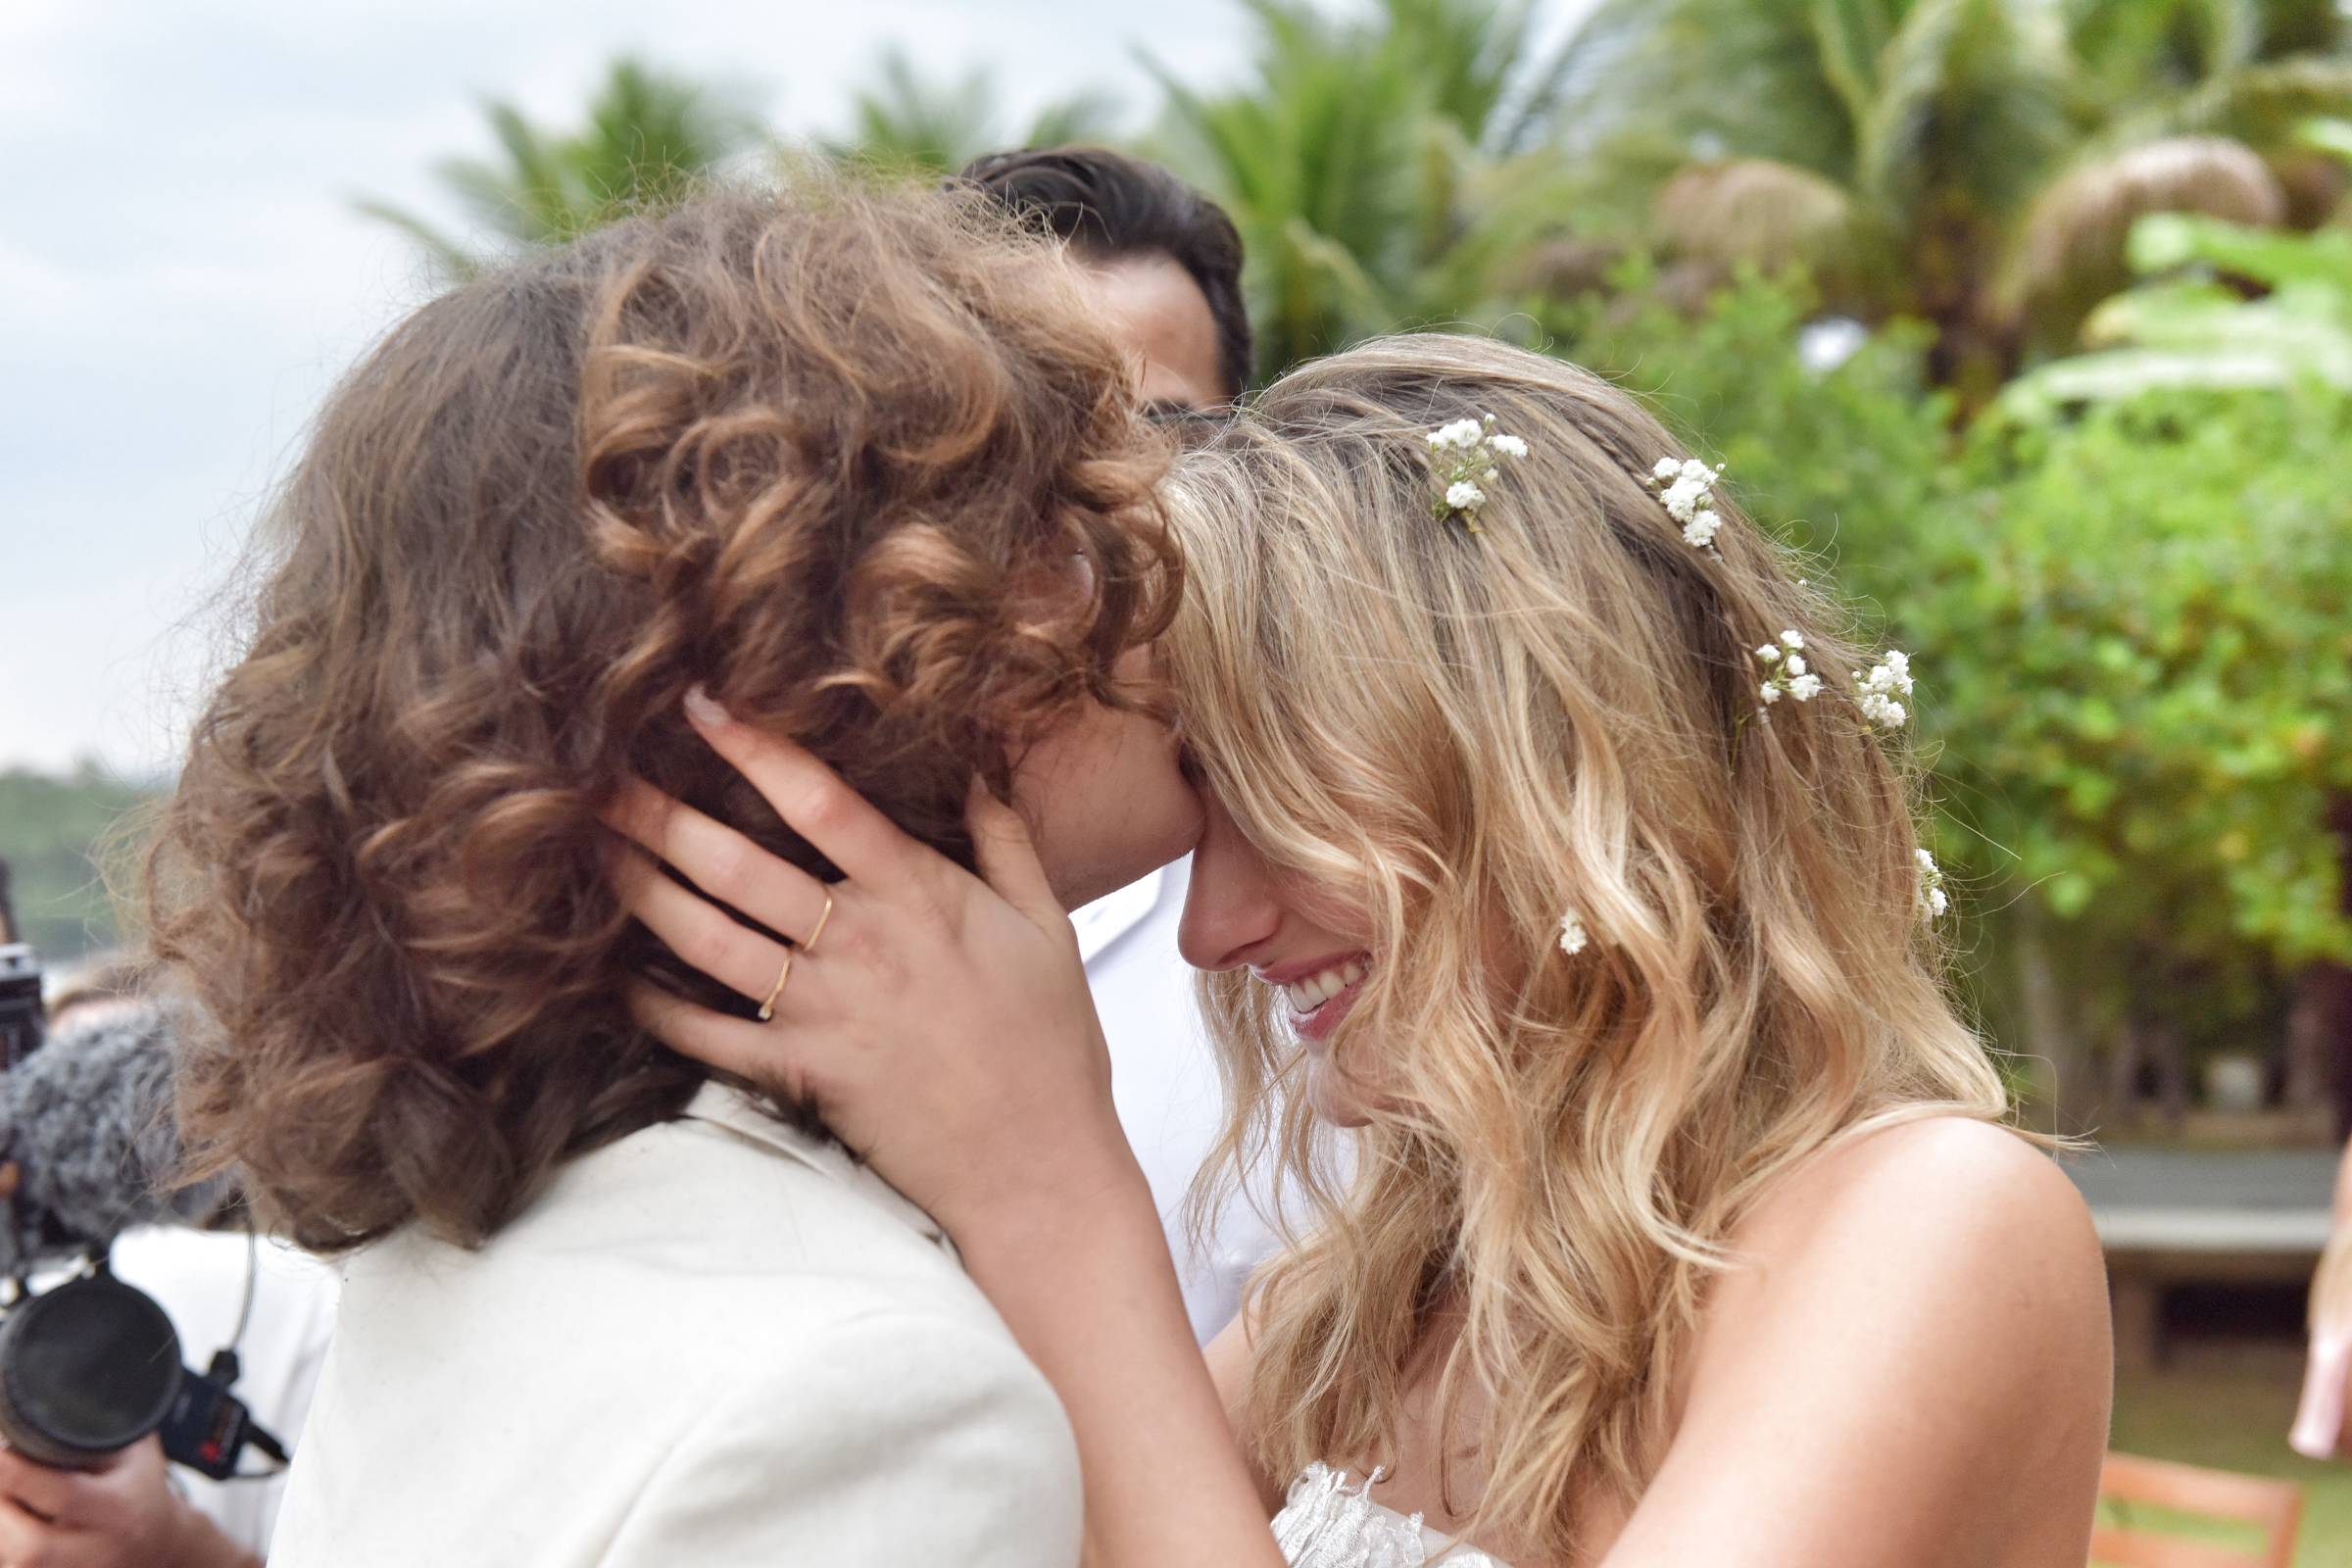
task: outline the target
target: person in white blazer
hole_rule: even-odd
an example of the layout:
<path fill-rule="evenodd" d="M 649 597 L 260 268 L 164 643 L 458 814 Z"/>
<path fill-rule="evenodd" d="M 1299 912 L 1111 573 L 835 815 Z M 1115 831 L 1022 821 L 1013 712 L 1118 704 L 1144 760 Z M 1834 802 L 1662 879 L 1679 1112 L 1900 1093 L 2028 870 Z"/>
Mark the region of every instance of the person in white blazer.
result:
<path fill-rule="evenodd" d="M 174 1092 L 198 1172 L 235 1164 L 264 1222 L 304 1247 L 345 1254 L 337 1332 L 288 1478 L 271 1568 L 743 1568 L 770 1564 L 1074 1568 L 1080 1551 L 1082 1454 L 1050 1384 L 933 1226 L 820 1129 L 661 1047 L 647 1023 L 710 987 L 661 963 L 664 926 L 627 920 L 623 899 L 658 886 L 759 949 L 777 1028 L 822 975 L 824 914 L 792 926 L 788 951 L 661 874 L 662 834 L 734 828 L 820 867 L 706 743 L 712 706 L 813 745 L 864 780 L 903 827 L 969 855 L 975 777 L 997 781 L 1035 837 L 1062 908 L 1093 901 L 1183 854 L 1201 823 L 1172 734 L 1145 706 L 1089 700 L 1134 687 L 1180 578 L 1152 504 L 1164 453 L 1138 420 L 1134 371 L 1076 274 L 965 198 L 822 185 L 704 196 L 478 276 L 409 317 L 330 397 L 279 508 L 243 645 L 198 721 L 160 832 L 149 925 L 161 964 L 202 1009 Z"/>
<path fill-rule="evenodd" d="M 545 1193 L 479 1252 L 406 1232 L 356 1255 L 347 1268 L 343 1310 L 270 1562 L 362 1568 L 476 1563 L 511 1568 L 667 1568 L 784 1563 L 1029 1568 L 1077 1560 L 1080 1524 L 1078 1459 L 1059 1404 L 928 1218 L 819 1132 L 790 1125 L 738 1090 L 712 1082 L 698 1093 L 686 1114 L 567 1163 Z"/>

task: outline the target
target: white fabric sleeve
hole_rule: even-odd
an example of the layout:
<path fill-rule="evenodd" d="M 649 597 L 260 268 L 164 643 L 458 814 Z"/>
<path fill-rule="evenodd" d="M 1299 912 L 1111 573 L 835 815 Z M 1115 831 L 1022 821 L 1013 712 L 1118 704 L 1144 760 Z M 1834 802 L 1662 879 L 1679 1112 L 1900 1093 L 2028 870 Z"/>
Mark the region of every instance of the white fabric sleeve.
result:
<path fill-rule="evenodd" d="M 1004 1334 L 966 1321 L 921 1313 L 884 1313 L 855 1319 L 795 1351 L 747 1353 L 740 1376 L 713 1390 L 709 1409 L 685 1430 L 623 1519 L 603 1561 L 610 1568 L 730 1568 L 776 1564 L 838 1568 L 1074 1568 L 1080 1551 L 1081 1494 L 1075 1448 L 1065 1415 L 1047 1382 Z"/>

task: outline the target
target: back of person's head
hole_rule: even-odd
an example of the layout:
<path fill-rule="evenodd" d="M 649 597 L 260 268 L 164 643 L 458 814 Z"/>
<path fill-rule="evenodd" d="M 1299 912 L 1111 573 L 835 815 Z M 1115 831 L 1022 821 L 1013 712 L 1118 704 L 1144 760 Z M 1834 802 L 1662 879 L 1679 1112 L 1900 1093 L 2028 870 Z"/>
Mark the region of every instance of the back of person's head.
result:
<path fill-rule="evenodd" d="M 1099 261 L 1162 254 L 1177 262 L 1199 286 L 1216 327 L 1219 366 L 1228 397 L 1238 396 L 1250 382 L 1253 361 L 1252 337 L 1242 290 L 1243 246 L 1232 220 L 1218 205 L 1161 166 L 1101 147 L 1065 146 L 992 154 L 973 161 L 957 175 L 1007 209 L 1039 222 L 1086 258 Z"/>
<path fill-rule="evenodd" d="M 1165 449 L 1139 418 L 1119 353 L 1091 322 L 1066 262 L 978 198 L 809 184 L 781 193 L 713 194 L 516 264 L 430 302 L 398 326 L 338 386 L 258 541 L 260 582 L 237 657 L 204 710 L 148 866 L 151 938 L 218 1026 L 187 1063 L 179 1105 L 202 1167 L 236 1161 L 264 1217 L 315 1250 L 359 1244 L 411 1221 L 472 1244 L 509 1218 L 564 1157 L 677 1113 L 703 1073 L 642 1036 L 620 999 L 648 955 L 607 884 L 600 809 L 632 771 L 824 870 L 684 723 L 680 699 L 698 682 L 740 718 L 806 743 L 915 836 L 968 858 L 962 810 L 975 774 L 1003 794 L 1022 746 L 1080 702 L 1124 702 L 1112 663 L 1165 624 L 1181 575 L 1155 498 Z"/>
<path fill-rule="evenodd" d="M 1260 1281 L 1253 1401 L 1275 1474 L 1395 1430 L 1402 1357 L 1423 1333 L 1433 1280 L 1466 1291 L 1467 1327 L 1450 1367 L 1493 1396 L 1480 1446 L 1502 1533 L 1564 1553 L 1578 1486 L 1635 1489 L 1658 1451 L 1684 1334 L 1731 1226 L 1774 1178 L 1841 1133 L 1934 1110 L 1998 1117 L 2002 1084 L 1939 989 L 1904 762 L 1857 702 L 1870 662 L 1842 636 L 1835 605 L 1794 579 L 1780 550 L 1718 489 L 1713 542 L 1695 544 L 1661 499 L 1660 461 L 1689 454 L 1627 394 L 1573 366 L 1479 338 L 1430 335 L 1380 340 L 1298 368 L 1266 389 L 1171 482 L 1171 507 L 1194 575 L 1164 653 L 1184 728 L 1208 786 L 1274 872 L 1342 896 L 1369 929 L 1370 974 L 1328 1053 L 1379 1084 L 1351 1188 Z M 1310 1172 L 1313 1136 L 1279 991 L 1238 970 L 1205 977 L 1212 1021 L 1239 1096 L 1228 1152 L 1275 1143 L 1293 1175 Z M 1432 432 L 1460 421 L 1526 444 L 1469 464 L 1484 500 L 1467 515 L 1445 504 L 1459 448 L 1432 449 Z M 1760 688 L 1797 656 L 1825 688 L 1767 705 Z"/>

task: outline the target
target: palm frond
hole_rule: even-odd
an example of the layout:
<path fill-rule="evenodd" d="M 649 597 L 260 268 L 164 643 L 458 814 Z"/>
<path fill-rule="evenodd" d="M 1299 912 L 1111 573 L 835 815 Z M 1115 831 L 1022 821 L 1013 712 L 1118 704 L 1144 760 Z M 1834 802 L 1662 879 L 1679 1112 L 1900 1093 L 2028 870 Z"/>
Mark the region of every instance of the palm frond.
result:
<path fill-rule="evenodd" d="M 1870 119 L 1878 60 L 1889 39 L 1888 19 L 1881 8 L 1858 0 L 1811 0 L 1806 16 L 1821 59 L 1821 73 L 1843 106 L 1858 139 Z"/>
<path fill-rule="evenodd" d="M 2202 72 L 2208 77 L 2225 74 L 2246 67 L 2258 60 L 2264 39 L 2263 7 L 2255 0 L 2197 0 L 2203 46 Z"/>
<path fill-rule="evenodd" d="M 354 197 L 352 207 L 358 214 L 385 222 L 407 234 L 424 255 L 438 278 L 447 282 L 464 282 L 477 275 L 488 264 L 487 259 L 474 253 L 416 215 L 378 200 Z"/>
<path fill-rule="evenodd" d="M 875 166 L 947 172 L 995 146 L 998 116 L 994 88 L 986 74 L 975 70 L 954 79 L 925 77 L 903 49 L 892 45 L 879 57 L 874 81 L 855 94 L 850 136 L 827 143 L 838 156 Z"/>
<path fill-rule="evenodd" d="M 1048 147 L 1107 140 L 1117 121 L 1118 102 L 1106 92 L 1086 90 L 1048 104 L 1033 117 L 1019 144 L 1028 147 Z"/>
<path fill-rule="evenodd" d="M 2247 68 L 2215 78 L 2156 114 L 2165 127 L 2176 132 L 2232 136 L 2258 146 L 2275 145 L 2288 137 L 2301 122 L 2312 117 L 2352 113 L 2352 58 L 2298 56 Z"/>
<path fill-rule="evenodd" d="M 1857 185 L 1876 199 L 1891 199 L 1927 126 L 1936 98 L 1945 88 L 1947 61 L 1971 0 L 1923 0 L 1908 13 L 1885 49 L 1880 74 L 1860 123 L 1854 178 Z"/>
<path fill-rule="evenodd" d="M 522 246 L 563 243 L 626 212 L 664 205 L 688 189 L 695 179 L 762 139 L 756 121 L 725 89 L 668 74 L 624 57 L 613 62 L 588 108 L 587 124 L 579 131 L 559 133 L 534 124 L 512 103 L 492 100 L 482 106 L 497 156 L 444 160 L 437 171 L 440 181 L 480 225 Z M 477 262 L 412 215 L 364 199 L 357 210 L 408 231 L 441 266 Z"/>

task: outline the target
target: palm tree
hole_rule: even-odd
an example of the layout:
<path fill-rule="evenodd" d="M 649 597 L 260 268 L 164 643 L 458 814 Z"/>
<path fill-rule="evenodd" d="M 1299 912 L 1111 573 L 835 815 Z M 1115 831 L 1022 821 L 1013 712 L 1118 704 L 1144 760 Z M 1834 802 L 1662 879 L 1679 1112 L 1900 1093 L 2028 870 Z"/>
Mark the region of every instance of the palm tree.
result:
<path fill-rule="evenodd" d="M 983 70 L 946 80 L 925 77 L 903 51 L 893 46 L 880 57 L 874 81 L 855 94 L 850 134 L 822 144 L 837 159 L 889 172 L 942 174 L 960 169 L 980 155 L 1008 146 L 1047 147 L 1100 139 L 1108 131 L 1112 106 L 1106 95 L 1086 91 L 1046 105 L 1016 133 L 1009 129 L 994 82 Z"/>
<path fill-rule="evenodd" d="M 614 61 L 588 107 L 587 125 L 574 132 L 536 126 L 512 104 L 492 99 L 484 108 L 500 152 L 496 160 L 458 158 L 443 161 L 437 172 L 478 229 L 493 237 L 489 251 L 445 232 L 411 212 L 372 199 L 356 202 L 357 209 L 408 232 L 446 275 L 462 280 L 501 255 L 533 246 L 562 243 L 629 212 L 662 207 L 681 197 L 698 178 L 766 142 L 758 121 L 729 92 L 623 58 Z"/>
<path fill-rule="evenodd" d="M 1633 220 L 1679 253 L 1722 267 L 1743 260 L 1811 262 L 1835 304 L 1869 316 L 1917 315 L 1935 325 L 1934 373 L 1973 402 L 1988 395 L 2034 335 L 2061 342 L 2122 272 L 2122 241 L 2132 220 L 2150 211 L 2188 210 L 2246 220 L 2279 217 L 2283 198 L 2262 163 L 2305 115 L 2352 102 L 2352 24 L 2327 0 L 1602 0 L 1570 41 L 1560 120 L 1602 195 L 1585 210 Z"/>
<path fill-rule="evenodd" d="M 2051 361 L 2008 385 L 1994 408 L 2014 419 L 2037 421 L 2080 404 L 2132 399 L 2165 388 L 2289 387 L 2317 381 L 2352 393 L 2352 226 L 2326 226 L 2307 233 L 2282 232 L 2203 217 L 2159 212 L 2140 219 L 2127 241 L 2130 260 L 2147 280 L 2091 311 L 2083 334 L 2091 352 Z M 2300 141 L 2352 173 L 2352 122 L 2320 121 L 2302 127 Z M 2249 284 L 2266 292 L 2248 299 Z"/>
<path fill-rule="evenodd" d="M 1272 369 L 1376 332 L 1490 312 L 1541 234 L 1555 225 L 1567 186 L 1545 128 L 1560 72 L 1533 57 L 1532 6 L 1474 0 L 1385 0 L 1367 20 L 1338 20 L 1300 0 L 1245 0 L 1259 32 L 1254 81 L 1213 97 L 1197 93 L 1152 64 L 1170 104 L 1157 149 L 1221 199 L 1244 235 L 1262 363 Z"/>

